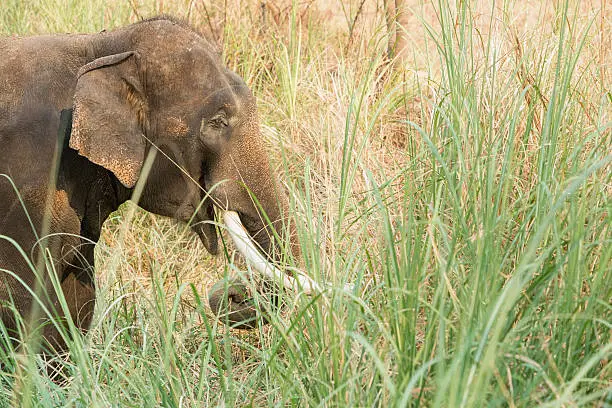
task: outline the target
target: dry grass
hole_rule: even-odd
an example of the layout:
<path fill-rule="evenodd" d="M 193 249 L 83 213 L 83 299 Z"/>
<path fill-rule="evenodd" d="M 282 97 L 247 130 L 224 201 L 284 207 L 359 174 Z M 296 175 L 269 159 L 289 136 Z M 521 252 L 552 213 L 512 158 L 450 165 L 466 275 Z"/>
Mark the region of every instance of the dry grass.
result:
<path fill-rule="evenodd" d="M 336 225 L 346 120 L 355 91 L 361 92 L 364 100 L 360 112 L 351 114 L 356 137 L 362 144 L 363 153 L 354 157 L 359 173 L 368 168 L 380 184 L 395 174 L 399 195 L 405 178 L 421 184 L 429 173 L 422 158 L 412 154 L 422 150 L 420 137 L 404 121 L 409 120 L 424 128 L 431 126 L 432 107 L 441 96 L 435 94 L 442 79 L 435 44 L 427 31 L 440 32 L 436 5 L 415 0 L 409 0 L 411 49 L 403 70 L 393 72 L 382 54 L 386 32 L 380 28 L 384 18 L 380 4 L 366 1 L 360 10 L 355 2 L 341 7 L 341 2 L 307 1 L 299 4 L 296 11 L 297 31 L 291 34 L 291 1 L 205 3 L 170 1 L 154 3 L 131 2 L 130 22 L 161 12 L 174 14 L 187 19 L 223 51 L 228 65 L 241 74 L 254 89 L 259 102 L 264 132 L 281 172 L 281 145 L 291 181 L 303 177 L 304 164 L 308 162 L 313 211 L 324 215 L 317 227 L 321 232 L 322 249 L 333 260 Z M 523 148 L 523 167 L 516 170 L 517 196 L 533 188 L 536 181 L 538 140 L 547 106 L 546 94 L 550 94 L 559 26 L 554 17 L 560 2 L 545 3 L 520 0 L 499 4 L 493 13 L 488 0 L 472 3 L 475 76 L 483 75 L 478 67 L 487 68 L 488 47 L 493 48 L 496 56 L 497 82 L 505 85 L 493 95 L 485 95 L 481 103 L 497 104 L 485 108 L 494 111 L 491 128 L 498 129 L 497 121 L 503 121 L 518 93 L 527 87 L 535 88 L 525 94 L 526 104 L 535 110 L 536 125 Z M 136 225 L 127 231 L 124 248 L 132 248 L 121 261 L 122 279 L 133 280 L 146 287 L 152 264 L 163 264 L 177 275 L 165 278 L 169 292 L 177 279 L 204 288 L 217 280 L 223 270 L 224 260 L 208 257 L 199 242 L 174 223 L 138 213 Z M 578 59 L 574 89 L 584 117 L 583 134 L 587 134 L 610 118 L 610 111 L 601 111 L 602 90 L 610 92 L 611 76 L 612 7 L 606 7 L 605 0 L 575 2 L 577 12 L 570 26 L 574 34 L 571 50 L 578 48 L 580 37 L 592 22 L 584 50 Z M 360 173 L 355 179 L 348 206 L 358 206 L 369 186 Z M 293 35 L 301 41 L 300 55 L 290 55 L 284 43 Z M 105 245 L 113 247 L 117 239 L 112 221 L 104 232 Z M 283 88 L 282 75 L 293 68 L 298 74 L 290 89 Z M 376 231 L 363 234 L 364 246 L 378 247 Z M 282 99 L 288 95 L 295 99 L 295 106 Z M 349 26 L 355 24 L 349 46 Z M 471 146 L 465 146 L 466 155 L 471 157 Z M 354 220 L 350 218 L 343 222 L 349 226 Z M 523 130 L 525 118 L 517 125 Z"/>
<path fill-rule="evenodd" d="M 386 26 L 381 2 L 369 1 L 276 0 L 241 2 L 111 0 L 104 11 L 51 12 L 41 5 L 22 15 L 2 16 L 4 32 L 89 31 L 117 26 L 163 12 L 183 17 L 209 37 L 230 67 L 244 77 L 258 99 L 262 128 L 298 220 L 305 266 L 313 277 L 339 287 L 346 279 L 358 283 L 356 293 L 335 292 L 325 299 L 289 299 L 281 314 L 259 332 L 240 332 L 207 325 L 215 320 L 203 310 L 201 299 L 214 281 L 245 267 L 234 253 L 231 260 L 210 257 L 196 238 L 177 223 L 124 207 L 107 223 L 96 253 L 102 298 L 89 352 L 101 398 L 73 378 L 72 390 L 93 406 L 116 402 L 153 401 L 160 405 L 238 405 L 355 406 L 415 404 L 429 406 L 577 406 L 604 403 L 612 374 L 610 336 L 610 192 L 612 8 L 604 1 L 495 1 L 452 2 L 408 0 L 410 48 L 405 62 L 392 64 L 386 56 Z M 100 356 L 99 343 L 111 360 L 125 361 L 125 370 L 113 366 Z M 128 325 L 135 331 L 128 337 L 122 329 Z"/>

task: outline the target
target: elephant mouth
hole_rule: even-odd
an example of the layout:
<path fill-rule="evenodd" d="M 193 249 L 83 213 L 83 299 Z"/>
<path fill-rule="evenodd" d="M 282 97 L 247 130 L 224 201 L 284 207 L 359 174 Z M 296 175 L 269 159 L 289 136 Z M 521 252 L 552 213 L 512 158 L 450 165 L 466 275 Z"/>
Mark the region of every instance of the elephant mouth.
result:
<path fill-rule="evenodd" d="M 270 239 L 266 230 L 257 219 L 246 214 L 238 213 L 233 211 L 227 206 L 220 205 L 209 193 L 203 193 L 200 205 L 191 224 L 192 229 L 197 233 L 208 252 L 212 255 L 217 255 L 219 251 L 218 238 L 218 233 L 217 229 L 219 225 L 215 220 L 215 215 L 219 213 L 222 222 L 226 220 L 224 214 L 229 212 L 233 214 L 232 220 L 235 218 L 240 225 L 240 229 L 244 230 L 249 240 L 249 246 L 255 250 L 262 259 L 270 258 L 274 258 L 272 253 L 266 254 L 267 250 L 272 246 Z M 244 247 L 237 243 L 237 248 Z M 233 241 L 235 235 L 230 234 Z M 232 225 L 237 225 L 235 221 Z"/>
<path fill-rule="evenodd" d="M 218 240 L 217 223 L 215 223 L 215 212 L 219 211 L 224 225 L 237 249 L 251 266 L 255 270 L 266 278 L 279 283 L 286 288 L 296 290 L 300 288 L 307 294 L 322 290 L 315 282 L 300 273 L 289 274 L 280 270 L 269 258 L 272 254 L 264 255 L 263 249 L 273 246 L 264 229 L 255 219 L 244 214 L 240 214 L 228 208 L 216 205 L 215 201 L 208 192 L 206 181 L 204 176 L 200 181 L 204 189 L 204 195 L 192 227 L 198 235 L 209 253 L 213 255 L 218 255 Z"/>
<path fill-rule="evenodd" d="M 314 281 L 301 273 L 289 274 L 283 272 L 271 262 L 265 258 L 257 248 L 257 245 L 244 226 L 238 213 L 231 211 L 223 211 L 223 221 L 230 235 L 238 250 L 255 270 L 265 277 L 273 281 L 281 283 L 283 287 L 294 290 L 298 290 L 301 288 L 304 293 L 311 294 L 323 290 Z"/>
<path fill-rule="evenodd" d="M 255 270 L 262 275 L 267 278 L 280 283 L 283 287 L 297 290 L 300 286 L 305 293 L 312 293 L 321 289 L 311 280 L 298 274 L 293 276 L 283 272 L 264 256 L 258 248 L 258 245 L 243 224 L 240 215 L 233 211 L 219 209 L 222 215 L 223 222 L 229 234 L 237 249 L 251 266 Z M 215 209 L 214 205 L 205 203 L 200 210 L 198 220 L 192 227 L 199 236 L 209 253 L 215 256 L 218 252 L 218 235 L 214 221 Z M 200 219 L 203 215 L 207 219 Z"/>
<path fill-rule="evenodd" d="M 208 193 L 206 193 L 206 186 L 202 179 L 200 183 L 204 188 L 204 193 L 202 194 L 200 206 L 196 214 L 191 227 L 197 234 L 207 250 L 212 255 L 218 255 L 218 235 L 215 223 L 215 207 L 212 199 Z"/>
<path fill-rule="evenodd" d="M 214 220 L 215 218 L 215 212 L 213 204 L 202 207 L 198 213 L 197 218 L 192 225 L 192 229 L 196 232 L 208 252 L 212 255 L 218 255 L 218 236 Z"/>
<path fill-rule="evenodd" d="M 208 252 L 213 255 L 217 255 L 219 251 L 218 240 L 218 233 L 217 229 L 219 225 L 215 220 L 215 216 L 217 212 L 221 215 L 225 211 L 239 211 L 233 209 L 231 203 L 220 184 L 214 184 L 210 176 L 210 170 L 203 165 L 199 181 L 200 189 L 199 205 L 193 218 L 191 225 L 193 230 L 197 233 Z M 251 216 L 242 212 L 237 212 L 237 217 L 240 221 L 242 228 L 246 229 L 254 244 L 268 259 L 274 259 L 271 249 L 272 246 L 270 237 L 260 218 Z M 223 221 L 220 215 L 220 221 Z"/>

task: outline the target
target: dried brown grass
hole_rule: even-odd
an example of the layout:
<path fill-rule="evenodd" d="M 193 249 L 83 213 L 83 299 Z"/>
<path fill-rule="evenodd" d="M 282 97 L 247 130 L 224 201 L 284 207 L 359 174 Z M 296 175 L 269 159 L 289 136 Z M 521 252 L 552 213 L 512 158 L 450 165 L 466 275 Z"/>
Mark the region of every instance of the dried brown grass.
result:
<path fill-rule="evenodd" d="M 431 106 L 441 97 L 434 92 L 442 79 L 436 45 L 427 31 L 439 32 L 439 22 L 434 5 L 416 0 L 408 0 L 410 49 L 403 67 L 393 71 L 383 55 L 385 37 L 384 12 L 377 2 L 330 2 L 313 0 L 298 3 L 294 17 L 289 0 L 243 2 L 235 0 L 214 3 L 189 1 L 143 2 L 132 0 L 132 21 L 160 12 L 171 13 L 187 19 L 207 36 L 222 51 L 229 66 L 243 75 L 259 99 L 263 132 L 276 158 L 277 169 L 282 172 L 280 145 L 285 149 L 288 183 L 303 176 L 304 164 L 308 163 L 312 205 L 322 216 L 314 227 L 322 232 L 321 250 L 333 264 L 337 248 L 336 225 L 343 146 L 347 120 L 356 127 L 355 136 L 364 146 L 359 162 L 360 175 L 355 178 L 350 200 L 356 208 L 370 187 L 363 176 L 365 169 L 371 170 L 376 180 L 382 182 L 392 175 L 399 174 L 396 185 L 400 187 L 407 176 L 420 184 L 429 172 L 423 159 L 410 154 L 419 151 L 422 141 L 405 120 L 411 121 L 423 128 L 430 126 L 432 118 Z M 472 4 L 475 64 L 484 67 L 487 47 L 494 47 L 498 57 L 498 75 L 506 86 L 494 102 L 501 106 L 528 85 L 532 90 L 525 93 L 526 104 L 536 110 L 535 126 L 524 152 L 523 166 L 516 175 L 516 197 L 534 186 L 534 161 L 547 101 L 543 95 L 549 93 L 554 52 L 558 39 L 558 23 L 554 18 L 559 2 L 511 1 L 498 6 L 492 19 L 490 2 L 482 0 Z M 179 282 L 191 282 L 202 292 L 222 275 L 225 260 L 208 256 L 200 243 L 179 225 L 143 213 L 136 213 L 136 223 L 123 235 L 124 243 L 119 246 L 117 222 L 106 223 L 99 257 L 105 270 L 115 261 L 111 269 L 119 271 L 121 281 L 147 292 L 153 267 L 162 271 L 166 290 L 170 299 Z M 592 121 L 585 127 L 594 127 L 600 114 L 598 96 L 610 86 L 611 8 L 603 1 L 590 0 L 575 3 L 578 15 L 570 27 L 577 33 L 585 31 L 591 19 L 594 23 L 578 63 L 581 79 L 574 90 L 581 93 L 581 108 Z M 350 215 L 345 221 L 347 233 L 355 233 L 372 248 L 379 246 L 376 222 L 370 222 L 364 230 Z M 287 111 L 287 93 L 278 77 L 296 66 L 299 77 L 294 85 L 296 101 L 292 111 Z M 360 112 L 349 113 L 350 101 L 360 86 L 364 100 Z M 283 45 L 300 38 L 301 54 L 295 55 Z M 546 74 L 535 79 L 535 71 L 544 67 Z M 111 256 L 117 249 L 125 253 L 122 257 Z M 380 115 L 372 113 L 382 105 Z M 466 155 L 470 156 L 471 148 L 466 147 Z"/>

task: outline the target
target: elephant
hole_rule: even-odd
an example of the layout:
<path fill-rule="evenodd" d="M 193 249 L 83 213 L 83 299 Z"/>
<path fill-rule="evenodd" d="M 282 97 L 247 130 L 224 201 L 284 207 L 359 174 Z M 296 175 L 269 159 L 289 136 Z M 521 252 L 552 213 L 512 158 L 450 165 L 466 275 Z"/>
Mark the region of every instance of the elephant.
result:
<path fill-rule="evenodd" d="M 255 98 L 243 80 L 223 65 L 213 47 L 188 24 L 169 16 L 158 16 L 114 30 L 91 34 L 66 34 L 0 38 L 0 214 L 0 316 L 8 334 L 13 335 L 32 328 L 52 315 L 61 320 L 71 319 L 77 328 L 86 332 L 91 323 L 96 298 L 94 247 L 100 238 L 102 223 L 124 202 L 131 199 L 146 211 L 188 223 L 211 255 L 219 253 L 215 211 L 230 211 L 237 216 L 261 255 L 272 264 L 280 260 L 283 246 L 290 247 L 283 252 L 300 257 L 292 228 L 282 228 L 288 214 L 288 201 L 271 169 L 267 149 L 261 135 Z M 210 295 L 210 306 L 219 314 L 224 304 L 229 323 L 251 329 L 256 311 L 246 298 L 240 285 L 216 285 Z M 67 346 L 56 324 L 43 324 L 40 333 L 46 344 L 57 351 Z M 63 308 L 58 295 L 58 284 L 65 299 Z"/>

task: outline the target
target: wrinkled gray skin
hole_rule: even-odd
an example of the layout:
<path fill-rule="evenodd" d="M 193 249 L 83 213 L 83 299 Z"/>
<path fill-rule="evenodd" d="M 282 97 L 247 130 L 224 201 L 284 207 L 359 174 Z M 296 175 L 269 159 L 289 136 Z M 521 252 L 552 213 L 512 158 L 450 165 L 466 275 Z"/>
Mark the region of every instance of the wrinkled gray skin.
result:
<path fill-rule="evenodd" d="M 161 16 L 114 31 L 95 34 L 0 38 L 0 173 L 10 176 L 22 197 L 37 233 L 55 234 L 35 245 L 36 237 L 8 178 L 0 177 L 0 234 L 13 238 L 35 264 L 42 246 L 49 250 L 73 321 L 82 329 L 89 328 L 95 299 L 93 248 L 100 237 L 100 228 L 107 217 L 132 195 L 148 152 L 158 149 L 138 205 L 146 210 L 186 222 L 196 213 L 191 225 L 211 254 L 218 253 L 217 234 L 211 223 L 215 208 L 237 211 L 250 234 L 270 258 L 276 257 L 270 226 L 263 220 L 245 186 L 256 196 L 274 226 L 280 226 L 286 199 L 278 196 L 260 134 L 254 98 L 245 84 L 238 76 L 224 67 L 210 45 L 188 26 Z M 0 239 L 0 301 L 12 303 L 23 317 L 31 318 L 32 296 L 26 287 L 36 289 L 35 272 L 8 239 Z M 49 279 L 42 279 L 40 288 L 44 302 L 55 314 L 63 316 Z M 50 345 L 60 349 L 65 346 L 56 329 L 48 325 L 41 332 Z M 13 309 L 5 305 L 0 310 L 2 320 L 12 334 L 17 329 Z M 219 292 L 212 294 L 211 305 L 220 306 Z M 60 164 L 54 168 L 56 145 Z M 229 301 L 236 305 L 243 301 L 238 297 Z M 45 230 L 44 218 L 50 221 Z"/>

